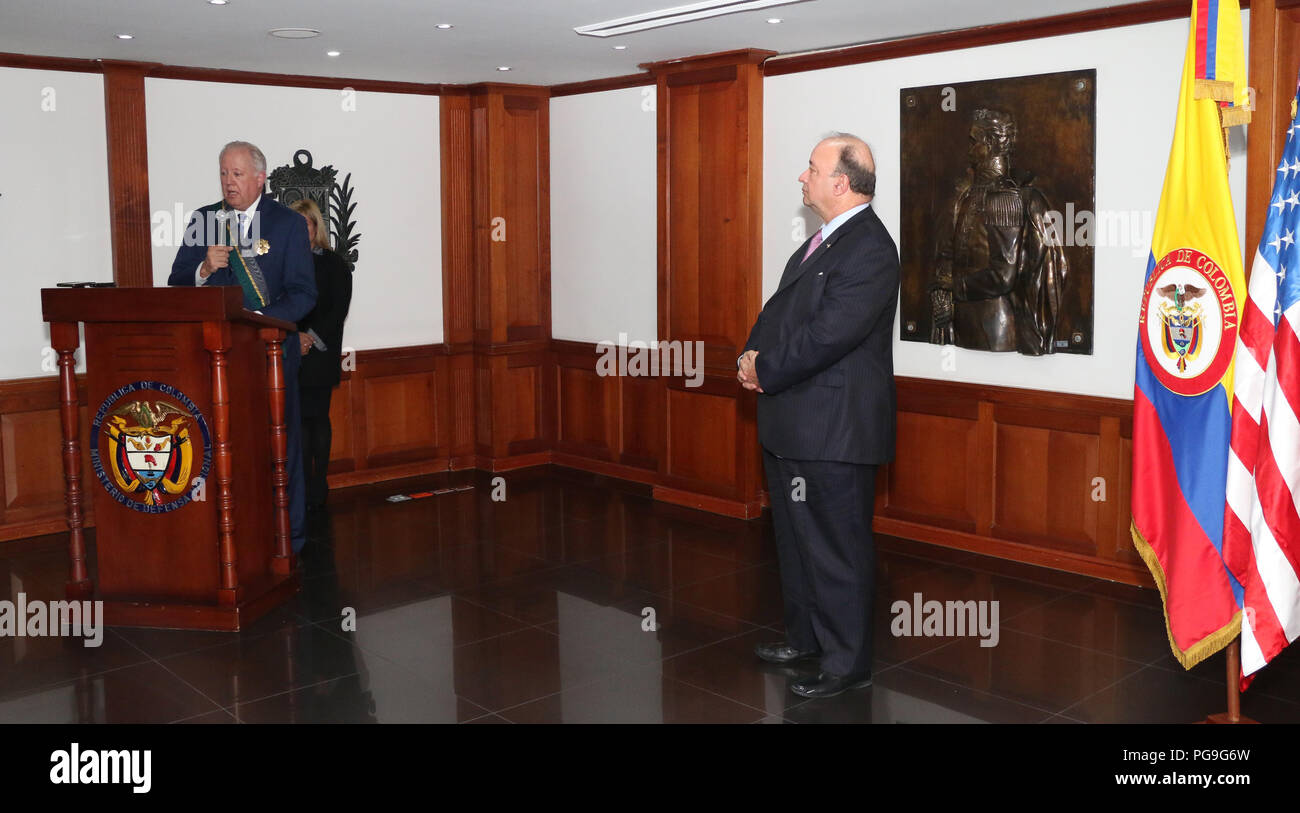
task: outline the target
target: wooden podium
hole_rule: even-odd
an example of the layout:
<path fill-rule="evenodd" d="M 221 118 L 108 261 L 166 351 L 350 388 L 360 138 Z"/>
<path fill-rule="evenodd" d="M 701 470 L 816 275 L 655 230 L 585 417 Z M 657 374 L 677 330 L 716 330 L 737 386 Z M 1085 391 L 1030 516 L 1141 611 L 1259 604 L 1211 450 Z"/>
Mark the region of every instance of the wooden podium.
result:
<path fill-rule="evenodd" d="M 50 323 L 52 347 L 58 353 L 70 561 L 68 599 L 103 599 L 105 623 L 110 625 L 235 631 L 295 593 L 299 586 L 290 547 L 282 342 L 295 325 L 246 311 L 239 287 L 191 288 L 87 288 L 42 290 L 43 319 Z M 91 492 L 96 523 L 97 586 L 88 574 L 83 523 L 85 491 Z M 79 344 L 79 324 L 84 324 L 89 432 L 79 413 L 74 354 Z M 92 460 L 92 482 L 82 483 L 82 449 Z"/>

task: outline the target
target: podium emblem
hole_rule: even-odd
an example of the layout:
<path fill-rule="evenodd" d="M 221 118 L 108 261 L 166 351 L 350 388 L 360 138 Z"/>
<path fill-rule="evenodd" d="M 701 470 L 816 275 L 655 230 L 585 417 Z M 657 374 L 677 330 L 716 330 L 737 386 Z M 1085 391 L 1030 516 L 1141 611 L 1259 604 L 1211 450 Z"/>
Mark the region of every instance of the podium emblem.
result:
<path fill-rule="evenodd" d="M 208 426 L 193 401 L 169 384 L 141 380 L 122 387 L 109 396 L 98 409 L 91 427 L 92 444 L 91 458 L 96 477 L 116 502 L 131 509 L 147 513 L 166 513 L 182 507 L 192 499 L 192 487 L 199 478 L 206 478 L 211 465 L 211 447 Z"/>

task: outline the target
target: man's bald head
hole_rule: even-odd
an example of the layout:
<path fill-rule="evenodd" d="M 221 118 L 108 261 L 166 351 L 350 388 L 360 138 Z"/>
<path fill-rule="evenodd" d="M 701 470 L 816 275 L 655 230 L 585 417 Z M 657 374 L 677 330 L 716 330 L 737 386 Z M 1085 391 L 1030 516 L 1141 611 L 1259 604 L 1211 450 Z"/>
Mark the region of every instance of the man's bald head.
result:
<path fill-rule="evenodd" d="M 875 189 L 875 165 L 870 149 L 860 138 L 844 133 L 835 133 L 819 141 L 810 156 L 808 168 L 798 177 L 803 191 L 804 203 L 826 222 L 842 213 L 872 200 Z"/>
<path fill-rule="evenodd" d="M 831 145 L 838 150 L 838 161 L 835 168 L 835 174 L 847 176 L 851 191 L 869 199 L 875 195 L 875 170 L 874 159 L 869 147 L 862 139 L 850 134 L 837 132 L 823 139 L 822 143 Z"/>

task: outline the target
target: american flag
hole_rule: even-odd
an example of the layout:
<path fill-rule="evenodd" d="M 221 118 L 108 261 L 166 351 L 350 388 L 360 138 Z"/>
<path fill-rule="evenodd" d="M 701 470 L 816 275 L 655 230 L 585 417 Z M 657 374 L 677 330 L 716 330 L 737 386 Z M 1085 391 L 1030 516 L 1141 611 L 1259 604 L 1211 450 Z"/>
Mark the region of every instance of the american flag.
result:
<path fill-rule="evenodd" d="M 1225 563 L 1245 589 L 1241 644 L 1243 684 L 1300 634 L 1300 344 L 1300 131 L 1300 120 L 1293 120 L 1278 169 L 1263 237 L 1255 254 L 1237 342 L 1223 549 Z"/>

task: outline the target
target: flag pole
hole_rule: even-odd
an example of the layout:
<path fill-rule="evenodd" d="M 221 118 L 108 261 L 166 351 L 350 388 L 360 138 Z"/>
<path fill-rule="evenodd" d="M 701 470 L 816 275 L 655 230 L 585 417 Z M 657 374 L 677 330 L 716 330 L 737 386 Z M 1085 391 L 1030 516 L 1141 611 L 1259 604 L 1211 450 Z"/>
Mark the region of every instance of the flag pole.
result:
<path fill-rule="evenodd" d="M 1210 715 L 1204 722 L 1211 724 L 1258 724 L 1258 721 L 1241 715 L 1240 702 L 1240 637 L 1233 639 L 1226 649 L 1226 656 L 1227 712 Z"/>

